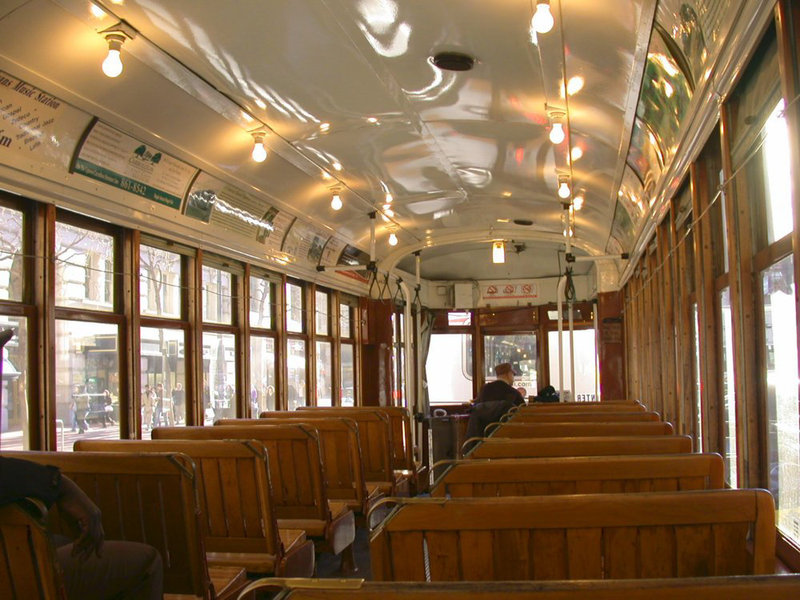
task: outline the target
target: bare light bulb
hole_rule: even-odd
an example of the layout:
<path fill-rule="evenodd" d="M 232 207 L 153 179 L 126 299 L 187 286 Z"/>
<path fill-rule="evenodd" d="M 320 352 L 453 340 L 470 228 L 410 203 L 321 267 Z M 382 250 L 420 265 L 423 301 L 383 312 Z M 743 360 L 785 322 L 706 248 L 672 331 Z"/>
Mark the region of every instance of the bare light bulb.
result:
<path fill-rule="evenodd" d="M 389 236 L 388 241 L 389 245 L 394 246 L 398 245 L 398 239 L 395 233 L 391 233 Z"/>
<path fill-rule="evenodd" d="M 534 13 L 531 24 L 534 30 L 539 34 L 547 33 L 554 27 L 554 19 L 549 7 L 549 0 L 538 0 L 535 13 Z"/>
<path fill-rule="evenodd" d="M 554 144 L 558 145 L 564 141 L 566 137 L 564 129 L 562 123 L 558 122 L 553 122 L 549 136 L 550 141 Z"/>
<path fill-rule="evenodd" d="M 102 64 L 102 70 L 104 74 L 110 78 L 118 77 L 123 72 L 123 64 L 121 60 L 120 53 L 122 45 L 126 38 L 120 33 L 111 33 L 106 36 L 106 40 L 108 44 L 109 50 L 107 55 Z"/>
<path fill-rule="evenodd" d="M 337 193 L 332 196 L 331 203 L 331 208 L 336 211 L 340 210 L 342 208 L 343 204 L 343 203 L 338 193 Z"/>
<path fill-rule="evenodd" d="M 492 248 L 492 262 L 495 264 L 501 264 L 505 262 L 504 241 L 494 241 Z"/>
<path fill-rule="evenodd" d="M 567 181 L 561 181 L 557 192 L 559 197 L 563 199 L 569 198 L 571 192 L 570 187 Z"/>
<path fill-rule="evenodd" d="M 263 134 L 254 134 L 254 144 L 252 152 L 252 159 L 256 162 L 260 163 L 264 161 L 267 157 L 267 151 L 263 143 L 264 138 Z"/>

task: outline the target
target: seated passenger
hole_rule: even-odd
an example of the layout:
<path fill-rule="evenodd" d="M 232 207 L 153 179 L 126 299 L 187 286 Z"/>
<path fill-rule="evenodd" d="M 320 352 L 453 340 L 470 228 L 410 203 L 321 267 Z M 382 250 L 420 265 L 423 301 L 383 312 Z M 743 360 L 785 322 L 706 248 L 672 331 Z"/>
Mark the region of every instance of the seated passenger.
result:
<path fill-rule="evenodd" d="M 502 363 L 494 367 L 497 379 L 484 385 L 475 401 L 468 421 L 466 437 L 483 437 L 484 428 L 491 423 L 499 421 L 500 417 L 514 406 L 524 404 L 524 400 L 521 394 L 513 387 L 514 377 L 513 369 L 511 363 Z"/>
<path fill-rule="evenodd" d="M 560 400 L 558 394 L 553 386 L 547 386 L 539 391 L 538 395 L 532 400 L 537 403 L 543 402 L 546 403 L 559 402 Z"/>
<path fill-rule="evenodd" d="M 55 540 L 57 558 L 61 568 L 63 581 L 69 600 L 103 600 L 112 598 L 130 600 L 162 600 L 162 560 L 157 550 L 148 545 L 135 542 L 113 541 L 105 542 L 100 510 L 80 488 L 55 467 L 40 465 L 26 460 L 0 457 L 0 506 L 28 497 L 38 498 L 48 506 L 57 504 L 62 514 L 76 523 L 79 535 L 73 542 L 67 540 L 62 544 Z"/>

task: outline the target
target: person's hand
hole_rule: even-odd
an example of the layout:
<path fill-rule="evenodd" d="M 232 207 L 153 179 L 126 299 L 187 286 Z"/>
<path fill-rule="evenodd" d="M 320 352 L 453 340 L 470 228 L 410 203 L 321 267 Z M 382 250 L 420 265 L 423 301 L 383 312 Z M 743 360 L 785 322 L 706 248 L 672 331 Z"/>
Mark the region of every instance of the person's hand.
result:
<path fill-rule="evenodd" d="M 72 554 L 86 560 L 94 552 L 99 557 L 103 545 L 104 535 L 101 518 L 101 511 L 91 500 L 72 480 L 62 475 L 60 492 L 57 503 L 61 511 L 75 521 L 80 531 L 79 536 L 74 540 Z"/>

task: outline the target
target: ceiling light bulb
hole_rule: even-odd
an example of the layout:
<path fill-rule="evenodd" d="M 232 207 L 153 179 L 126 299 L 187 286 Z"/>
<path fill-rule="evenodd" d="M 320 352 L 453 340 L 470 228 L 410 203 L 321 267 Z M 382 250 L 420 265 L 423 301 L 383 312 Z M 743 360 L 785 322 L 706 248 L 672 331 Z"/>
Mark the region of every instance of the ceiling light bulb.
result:
<path fill-rule="evenodd" d="M 254 161 L 260 163 L 264 161 L 267 157 L 268 152 L 267 151 L 263 144 L 264 134 L 260 133 L 256 133 L 258 134 L 253 134 L 254 144 L 251 156 Z"/>
<path fill-rule="evenodd" d="M 559 144 L 564 141 L 566 137 L 565 132 L 563 126 L 560 122 L 553 122 L 549 136 L 550 141 L 554 144 Z"/>
<path fill-rule="evenodd" d="M 576 161 L 581 159 L 583 155 L 583 151 L 581 147 L 579 146 L 574 146 L 571 151 L 570 156 L 571 161 Z"/>
<path fill-rule="evenodd" d="M 574 76 L 568 80 L 566 88 L 567 94 L 571 96 L 579 92 L 583 88 L 585 81 L 582 76 Z"/>
<path fill-rule="evenodd" d="M 389 236 L 388 241 L 389 245 L 394 246 L 398 245 L 398 239 L 395 233 L 391 233 Z"/>
<path fill-rule="evenodd" d="M 573 201 L 572 205 L 575 211 L 580 211 L 583 205 L 584 201 L 584 200 L 583 196 L 579 195 L 574 198 Z"/>
<path fill-rule="evenodd" d="M 105 75 L 111 78 L 115 78 L 121 74 L 123 70 L 123 64 L 121 60 L 120 53 L 122 45 L 126 38 L 120 33 L 113 33 L 106 36 L 109 49 L 108 54 L 102 64 L 102 69 Z"/>
<path fill-rule="evenodd" d="M 492 248 L 492 262 L 495 264 L 501 264 L 505 262 L 505 250 L 503 241 L 494 241 Z"/>
<path fill-rule="evenodd" d="M 331 208 L 336 211 L 340 210 L 342 208 L 343 204 L 339 194 L 335 193 L 332 197 L 331 202 Z"/>
<path fill-rule="evenodd" d="M 549 0 L 537 0 L 536 10 L 531 23 L 533 28 L 537 33 L 542 34 L 551 31 L 554 25 L 554 19 L 549 7 Z"/>
<path fill-rule="evenodd" d="M 559 185 L 558 192 L 558 196 L 563 199 L 568 199 L 571 193 L 570 187 L 568 181 L 562 180 Z"/>
<path fill-rule="evenodd" d="M 385 196 L 385 202 L 386 204 L 390 204 L 393 200 L 393 197 L 391 193 L 387 192 Z"/>

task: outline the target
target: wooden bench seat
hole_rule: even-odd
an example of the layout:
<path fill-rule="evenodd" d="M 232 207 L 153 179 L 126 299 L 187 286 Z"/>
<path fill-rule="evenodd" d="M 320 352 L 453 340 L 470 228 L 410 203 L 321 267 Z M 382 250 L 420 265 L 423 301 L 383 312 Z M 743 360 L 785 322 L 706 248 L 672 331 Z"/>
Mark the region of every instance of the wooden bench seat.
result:
<path fill-rule="evenodd" d="M 269 468 L 276 517 L 280 528 L 304 530 L 317 544 L 317 549 L 324 549 L 342 555 L 342 568 L 346 571 L 355 568 L 352 553 L 352 544 L 355 538 L 355 526 L 354 515 L 344 502 L 329 501 L 325 489 L 319 440 L 316 432 L 300 424 L 267 426 L 165 427 L 155 428 L 152 433 L 153 439 L 222 440 L 226 439 L 257 440 L 265 446 L 270 457 Z"/>
<path fill-rule="evenodd" d="M 23 500 L 0 507 L 0 598 L 7 600 L 62 600 L 66 597 L 53 545 L 46 529 L 47 510 L 43 503 L 33 500 Z"/>
<path fill-rule="evenodd" d="M 688 453 L 692 452 L 692 438 L 687 435 L 667 435 L 663 436 L 619 436 L 573 437 L 511 438 L 474 438 L 465 442 L 465 446 L 472 441 L 480 442 L 463 456 L 468 459 L 499 458 L 520 458 L 577 456 Z"/>
<path fill-rule="evenodd" d="M 209 567 L 205 556 L 205 538 L 199 522 L 200 511 L 197 493 L 194 463 L 187 455 L 176 453 L 99 453 L 6 452 L 2 454 L 58 467 L 84 491 L 100 509 L 106 539 L 142 542 L 155 547 L 161 555 L 164 571 L 164 598 L 202 598 L 206 600 L 235 598 L 246 582 L 245 570 L 237 567 Z M 49 517 L 49 530 L 69 536 L 69 527 L 59 519 L 58 509 L 52 508 Z"/>
<path fill-rule="evenodd" d="M 200 492 L 201 522 L 205 536 L 207 561 L 211 565 L 244 567 L 249 574 L 272 575 L 290 577 L 311 577 L 314 573 L 314 548 L 311 540 L 307 540 L 305 530 L 279 530 L 274 510 L 274 504 L 269 476 L 267 451 L 261 443 L 256 441 L 214 440 L 154 440 L 150 441 L 128 440 L 79 440 L 74 445 L 75 451 L 128 452 L 180 452 L 191 457 L 195 464 Z"/>
<path fill-rule="evenodd" d="M 579 423 L 561 422 L 535 423 L 518 423 L 513 420 L 505 423 L 491 424 L 486 427 L 487 437 L 502 438 L 562 437 L 613 436 L 636 435 L 650 435 L 657 436 L 674 434 L 674 428 L 670 422 L 643 422 Z"/>
<path fill-rule="evenodd" d="M 372 504 L 383 497 L 377 485 L 368 486 L 364 476 L 357 424 L 352 419 L 338 418 L 331 418 L 327 416 L 301 415 L 294 411 L 297 418 L 223 419 L 215 422 L 215 426 L 263 426 L 298 423 L 303 423 L 314 429 L 319 437 L 323 461 L 323 470 L 328 498 L 332 500 L 344 502 L 363 522 Z"/>
<path fill-rule="evenodd" d="M 617 400 L 612 401 L 578 402 L 562 402 L 540 403 L 533 402 L 519 407 L 522 410 L 564 410 L 568 411 L 573 410 L 612 410 L 616 411 L 623 410 L 647 410 L 646 406 L 639 401 Z"/>
<path fill-rule="evenodd" d="M 532 580 L 554 579 L 612 579 L 760 574 L 775 573 L 775 530 L 773 497 L 765 490 L 718 490 L 624 494 L 593 494 L 490 498 L 420 498 L 401 500 L 373 534 L 370 543 L 373 579 L 387 581 Z"/>
<path fill-rule="evenodd" d="M 667 579 L 659 579 L 538 582 L 442 582 L 424 583 L 402 582 L 364 582 L 360 580 L 262 580 L 253 584 L 249 589 L 263 589 L 278 592 L 273 600 L 410 600 L 457 600 L 463 598 L 474 600 L 734 600 L 786 600 L 800 597 L 800 575 L 764 575 Z"/>
<path fill-rule="evenodd" d="M 722 457 L 715 453 L 702 454 L 650 455 L 494 459 L 451 461 L 445 472 L 437 481 L 431 491 L 432 497 L 484 497 L 595 493 L 621 493 L 720 489 L 724 487 Z"/>
<path fill-rule="evenodd" d="M 342 411 L 341 416 L 348 416 L 352 418 L 352 414 L 377 410 L 386 415 L 389 419 L 391 431 L 391 462 L 401 486 L 407 481 L 410 486 L 409 493 L 414 494 L 417 489 L 419 474 L 421 466 L 415 461 L 412 434 L 412 423 L 409 411 L 405 407 L 389 406 L 363 406 L 361 407 L 299 407 L 298 410 L 312 412 L 327 411 Z"/>
<path fill-rule="evenodd" d="M 512 413 L 507 413 L 505 421 L 520 423 L 571 422 L 589 422 L 593 423 L 610 422 L 636 422 L 661 421 L 660 413 L 649 411 L 645 412 L 641 411 L 618 412 L 614 411 L 598 411 L 548 412 L 544 411 L 530 412 L 518 412 Z"/>
<path fill-rule="evenodd" d="M 403 495 L 403 490 L 399 488 L 392 465 L 392 433 L 389 419 L 384 413 L 372 410 L 365 411 L 337 412 L 341 409 L 320 409 L 312 413 L 319 416 L 327 416 L 333 418 L 351 418 L 357 423 L 364 475 L 370 488 L 377 486 L 381 494 L 388 496 Z M 305 411 L 268 411 L 260 413 L 260 418 L 278 418 L 295 419 L 302 416 Z"/>

